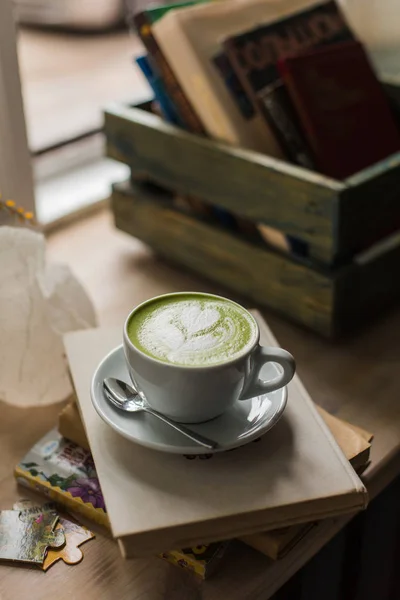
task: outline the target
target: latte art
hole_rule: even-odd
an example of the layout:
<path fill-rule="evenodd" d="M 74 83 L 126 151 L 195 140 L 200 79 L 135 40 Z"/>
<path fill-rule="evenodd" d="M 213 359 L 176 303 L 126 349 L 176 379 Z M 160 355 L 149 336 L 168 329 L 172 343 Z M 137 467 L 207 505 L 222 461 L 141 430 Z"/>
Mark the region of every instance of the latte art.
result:
<path fill-rule="evenodd" d="M 257 334 L 257 328 L 251 316 L 239 306 L 229 301 L 200 294 L 181 294 L 158 299 L 143 306 L 133 316 L 128 325 L 128 334 L 132 342 L 143 352 L 159 360 L 177 365 L 198 366 L 222 363 L 239 356 L 255 342 Z"/>

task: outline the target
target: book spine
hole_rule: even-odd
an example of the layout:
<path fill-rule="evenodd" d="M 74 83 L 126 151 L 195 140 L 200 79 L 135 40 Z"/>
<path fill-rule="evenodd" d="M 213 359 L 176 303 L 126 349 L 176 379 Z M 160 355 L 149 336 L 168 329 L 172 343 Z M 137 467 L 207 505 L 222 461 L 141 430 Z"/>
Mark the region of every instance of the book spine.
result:
<path fill-rule="evenodd" d="M 303 105 L 302 97 L 297 88 L 296 82 L 287 66 L 286 61 L 283 59 L 278 61 L 277 65 L 284 84 L 296 112 L 301 123 L 302 128 L 306 141 L 311 149 L 314 157 L 315 169 L 324 172 L 327 166 L 321 159 L 318 136 L 314 130 L 313 124 L 307 111 Z"/>
<path fill-rule="evenodd" d="M 288 158 L 297 164 L 309 169 L 315 169 L 315 164 L 297 122 L 295 111 L 290 105 L 290 99 L 286 89 L 281 83 L 267 88 L 258 95 L 259 106 L 264 117 L 270 126 Z"/>
<path fill-rule="evenodd" d="M 229 59 L 225 53 L 222 52 L 215 56 L 214 56 L 212 60 L 232 98 L 235 102 L 244 119 L 251 119 L 254 115 L 254 106 L 247 96 L 240 81 L 229 60 Z"/>
<path fill-rule="evenodd" d="M 248 116 L 247 119 L 250 120 L 259 114 L 264 119 L 266 131 L 274 141 L 277 151 L 282 151 L 281 143 L 274 129 L 262 113 L 257 95 L 246 74 L 242 67 L 235 51 L 235 46 L 233 41 L 229 39 L 224 42 L 223 46 L 226 57 L 225 69 L 227 70 L 228 63 L 231 70 L 230 77 L 230 85 L 234 87 L 237 94 L 240 89 L 240 96 L 242 104 L 246 107 L 249 102 L 253 107 L 253 114 L 246 108 Z"/>
<path fill-rule="evenodd" d="M 77 405 L 75 400 L 71 401 L 61 412 L 58 419 L 58 431 L 61 436 L 71 441 L 86 450 L 90 452 L 90 447 L 82 424 Z"/>
<path fill-rule="evenodd" d="M 59 488 L 52 486 L 47 482 L 39 478 L 34 476 L 17 466 L 14 471 L 14 475 L 18 483 L 23 486 L 37 491 L 43 494 L 62 506 L 71 511 L 81 515 L 89 520 L 93 521 L 110 529 L 109 519 L 107 515 L 102 509 L 92 507 L 85 503 L 79 498 L 75 498 L 70 494 L 63 491 Z"/>
<path fill-rule="evenodd" d="M 247 75 L 247 71 L 243 67 L 236 50 L 236 45 L 234 39 L 227 39 L 223 44 L 223 50 L 232 69 L 235 74 L 240 86 L 240 88 L 252 104 L 254 112 L 261 112 L 256 99 L 256 92 L 251 83 Z"/>
<path fill-rule="evenodd" d="M 143 55 L 135 58 L 136 65 L 138 65 L 153 91 L 155 98 L 159 105 L 164 120 L 177 126 L 184 127 L 177 113 L 176 108 L 165 91 L 163 83 L 159 75 L 155 72 L 147 55 Z"/>
<path fill-rule="evenodd" d="M 155 66 L 156 67 L 163 82 L 165 90 L 174 104 L 179 115 L 180 120 L 188 131 L 202 135 L 205 135 L 205 130 L 200 120 L 184 93 L 155 39 L 151 30 L 151 22 L 148 20 L 145 12 L 139 12 L 134 17 L 134 22 L 138 33 Z"/>
<path fill-rule="evenodd" d="M 246 536 L 242 536 L 238 539 L 242 542 L 258 551 L 274 561 L 278 559 L 279 547 L 277 543 L 273 538 L 273 535 L 268 535 L 263 533 Z"/>

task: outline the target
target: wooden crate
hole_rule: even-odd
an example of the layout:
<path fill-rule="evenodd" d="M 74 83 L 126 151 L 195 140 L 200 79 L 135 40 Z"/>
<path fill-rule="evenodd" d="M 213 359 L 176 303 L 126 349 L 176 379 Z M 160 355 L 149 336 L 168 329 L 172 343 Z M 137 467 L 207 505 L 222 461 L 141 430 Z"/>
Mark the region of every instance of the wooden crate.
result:
<path fill-rule="evenodd" d="M 385 236 L 400 224 L 400 153 L 343 181 L 337 181 L 273 158 L 198 137 L 165 123 L 158 117 L 142 109 L 118 107 L 106 111 L 105 122 L 108 156 L 130 165 L 133 181 L 113 188 L 113 208 L 117 227 L 148 243 L 160 253 L 262 304 L 273 308 L 294 320 L 328 337 L 342 334 L 398 301 L 400 296 L 400 235 Z M 258 223 L 265 223 L 301 240 L 308 246 L 308 259 L 284 255 L 192 215 L 180 212 L 172 205 L 172 194 L 144 183 L 146 179 L 174 192 L 192 195 Z M 367 250 L 375 241 L 385 240 Z"/>

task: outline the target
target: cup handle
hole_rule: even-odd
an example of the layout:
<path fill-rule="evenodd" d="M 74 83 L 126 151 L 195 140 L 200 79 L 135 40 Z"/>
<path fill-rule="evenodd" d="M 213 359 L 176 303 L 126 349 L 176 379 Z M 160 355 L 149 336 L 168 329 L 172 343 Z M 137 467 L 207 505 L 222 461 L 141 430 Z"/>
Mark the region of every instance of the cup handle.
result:
<path fill-rule="evenodd" d="M 243 390 L 239 399 L 243 400 L 274 391 L 283 387 L 291 381 L 295 373 L 295 362 L 293 356 L 288 352 L 280 348 L 258 346 L 251 356 L 251 365 L 250 372 L 247 374 Z M 283 372 L 271 380 L 265 381 L 259 377 L 260 371 L 263 365 L 268 362 L 272 362 L 276 363 L 282 367 Z"/>

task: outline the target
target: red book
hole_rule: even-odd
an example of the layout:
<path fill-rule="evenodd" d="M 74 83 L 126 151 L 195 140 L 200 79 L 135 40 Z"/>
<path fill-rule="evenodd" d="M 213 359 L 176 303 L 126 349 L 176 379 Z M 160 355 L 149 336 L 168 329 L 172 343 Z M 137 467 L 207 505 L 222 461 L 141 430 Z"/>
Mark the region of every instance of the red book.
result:
<path fill-rule="evenodd" d="M 400 150 L 400 136 L 381 86 L 360 43 L 352 41 L 314 50 L 280 60 L 277 65 L 298 114 L 317 169 L 323 174 L 339 179 L 345 178 Z"/>

